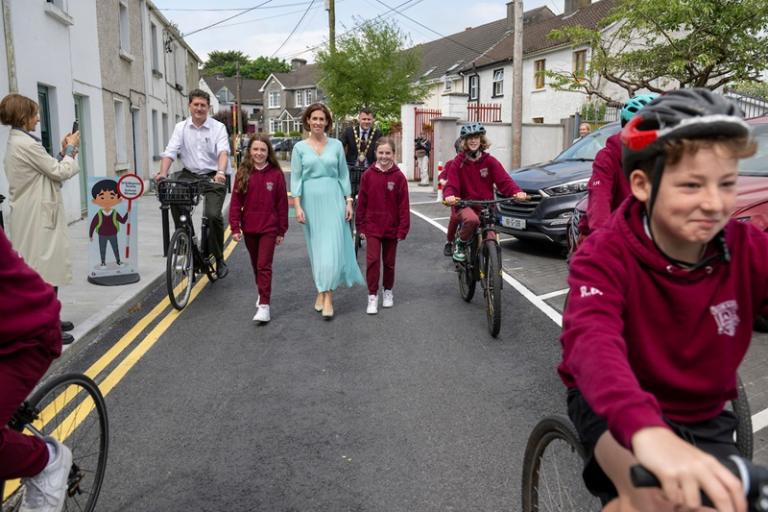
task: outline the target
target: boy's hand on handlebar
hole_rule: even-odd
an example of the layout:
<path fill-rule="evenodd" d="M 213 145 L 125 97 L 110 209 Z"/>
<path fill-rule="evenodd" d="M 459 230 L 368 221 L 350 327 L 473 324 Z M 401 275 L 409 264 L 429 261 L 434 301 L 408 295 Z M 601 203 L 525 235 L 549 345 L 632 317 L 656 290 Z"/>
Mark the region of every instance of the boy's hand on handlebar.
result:
<path fill-rule="evenodd" d="M 663 491 L 669 501 L 682 510 L 692 510 L 701 506 L 701 491 L 709 497 L 719 512 L 747 512 L 747 506 L 741 484 L 737 478 L 713 457 L 681 439 L 671 430 L 661 427 L 650 427 L 639 430 L 632 438 L 632 448 L 637 460 L 659 479 Z"/>
<path fill-rule="evenodd" d="M 451 206 L 455 205 L 455 204 L 461 199 L 455 196 L 449 196 L 443 199 L 445 200 L 443 201 L 446 205 Z"/>

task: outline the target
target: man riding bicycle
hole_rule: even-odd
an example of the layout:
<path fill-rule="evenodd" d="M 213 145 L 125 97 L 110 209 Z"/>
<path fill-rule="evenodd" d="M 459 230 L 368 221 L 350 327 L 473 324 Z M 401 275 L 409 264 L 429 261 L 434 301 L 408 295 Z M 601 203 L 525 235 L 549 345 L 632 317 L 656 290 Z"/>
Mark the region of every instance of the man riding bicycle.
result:
<path fill-rule="evenodd" d="M 62 344 L 60 329 L 60 304 L 53 289 L 14 251 L 4 232 L 0 229 L 0 298 L 0 398 L 0 481 L 23 478 L 26 489 L 20 512 L 59 512 L 64 503 L 72 455 L 68 448 L 53 438 L 42 439 L 12 430 L 7 425 L 14 413 L 45 373 L 53 360 L 61 354 Z"/>
<path fill-rule="evenodd" d="M 462 126 L 460 133 L 462 150 L 446 168 L 448 171 L 447 182 L 444 189 L 445 203 L 453 207 L 459 200 L 494 200 L 494 185 L 503 196 L 524 200 L 528 197 L 509 175 L 498 160 L 486 152 L 490 145 L 485 135 L 487 130 L 481 123 L 469 123 Z M 466 248 L 479 224 L 478 213 L 473 207 L 460 208 L 456 213 L 460 225 L 453 255 L 455 261 L 462 262 L 466 260 Z"/>

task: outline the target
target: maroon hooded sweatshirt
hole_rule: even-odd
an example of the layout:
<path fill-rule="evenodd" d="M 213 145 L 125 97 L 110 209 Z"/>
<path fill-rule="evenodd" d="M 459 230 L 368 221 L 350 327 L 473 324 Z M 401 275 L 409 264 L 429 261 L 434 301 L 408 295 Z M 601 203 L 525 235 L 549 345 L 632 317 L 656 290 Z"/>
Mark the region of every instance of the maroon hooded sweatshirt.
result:
<path fill-rule="evenodd" d="M 229 218 L 232 234 L 243 232 L 249 234 L 274 234 L 278 236 L 284 236 L 288 228 L 288 206 L 285 180 L 282 170 L 269 165 L 261 171 L 253 170 L 249 179 L 246 193 L 232 191 Z"/>
<path fill-rule="evenodd" d="M 606 226 L 611 215 L 631 193 L 630 185 L 624 173 L 622 165 L 622 151 L 620 137 L 620 132 L 607 138 L 605 147 L 598 152 L 593 163 L 592 175 L 588 183 L 589 199 L 586 218 L 587 230 L 585 234 L 591 233 L 597 229 Z"/>
<path fill-rule="evenodd" d="M 61 354 L 61 335 L 59 319 L 61 305 L 56 297 L 53 287 L 48 284 L 32 269 L 24 261 L 12 247 L 3 230 L 0 228 L 0 356 L 7 355 L 26 348 L 42 345 L 56 358 Z"/>
<path fill-rule="evenodd" d="M 704 257 L 717 256 L 701 268 L 689 271 L 672 264 L 657 248 L 645 230 L 643 218 L 644 206 L 631 196 L 617 210 L 606 227 L 589 237 L 572 258 L 568 280 L 571 290 L 563 319 L 562 345 L 563 359 L 557 370 L 567 388 L 578 388 L 596 414 L 606 419 L 610 431 L 621 445 L 631 449 L 631 437 L 640 429 L 655 426 L 667 427 L 662 416 L 679 423 L 698 422 L 718 416 L 727 401 L 736 397 L 737 370 L 750 343 L 754 318 L 765 311 L 768 297 L 768 236 L 748 224 L 730 221 L 725 230 L 731 261 L 724 262 L 714 241 L 710 243 Z"/>
<path fill-rule="evenodd" d="M 510 197 L 522 190 L 504 169 L 500 162 L 488 153 L 483 152 L 477 160 L 473 161 L 465 157 L 463 153 L 458 155 L 446 167 L 448 174 L 447 183 L 444 190 L 444 197 L 454 196 L 465 200 L 494 200 L 494 184 L 498 188 L 499 192 L 506 197 Z"/>
<path fill-rule="evenodd" d="M 409 232 L 410 222 L 408 186 L 404 175 L 397 165 L 393 165 L 388 171 L 382 171 L 373 163 L 362 175 L 357 201 L 355 221 L 357 230 L 361 233 L 379 238 L 389 238 L 404 240 Z"/>

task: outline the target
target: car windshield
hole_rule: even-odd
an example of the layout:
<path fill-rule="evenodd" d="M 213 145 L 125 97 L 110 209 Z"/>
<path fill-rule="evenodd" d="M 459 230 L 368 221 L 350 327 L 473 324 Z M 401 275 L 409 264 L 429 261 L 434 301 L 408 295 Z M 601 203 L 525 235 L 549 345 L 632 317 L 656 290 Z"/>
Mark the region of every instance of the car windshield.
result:
<path fill-rule="evenodd" d="M 754 125 L 754 135 L 758 145 L 756 154 L 752 157 L 740 161 L 739 168 L 739 174 L 746 176 L 768 176 L 768 123 L 764 124 Z"/>
<path fill-rule="evenodd" d="M 593 160 L 598 151 L 604 147 L 608 137 L 618 132 L 620 129 L 619 123 L 612 123 L 595 131 L 580 139 L 555 158 L 554 161 L 578 160 Z"/>

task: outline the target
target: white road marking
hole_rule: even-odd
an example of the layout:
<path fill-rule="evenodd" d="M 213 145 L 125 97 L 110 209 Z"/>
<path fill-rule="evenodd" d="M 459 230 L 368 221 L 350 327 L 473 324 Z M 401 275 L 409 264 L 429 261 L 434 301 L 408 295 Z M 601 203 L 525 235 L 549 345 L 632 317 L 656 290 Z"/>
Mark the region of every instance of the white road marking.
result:
<path fill-rule="evenodd" d="M 538 296 L 539 299 L 546 300 L 555 297 L 567 294 L 569 290 L 569 288 L 568 288 L 560 290 L 541 295 Z"/>
<path fill-rule="evenodd" d="M 434 200 L 430 201 L 416 202 L 415 203 L 411 202 L 409 206 L 428 205 L 440 204 L 438 201 Z"/>
<path fill-rule="evenodd" d="M 441 217 L 433 218 L 431 219 L 437 221 L 444 220 L 448 220 L 452 217 L 448 216 L 446 217 Z"/>
<path fill-rule="evenodd" d="M 540 296 L 537 296 L 521 283 L 503 271 L 502 273 L 503 279 L 559 326 L 562 327 L 562 315 L 544 301 L 546 297 L 551 299 L 552 293 L 559 295 L 567 292 L 567 289 Z M 768 409 L 765 409 L 752 416 L 753 434 L 768 427 Z M 411 213 L 437 228 L 445 234 L 448 228 L 441 225 L 425 215 L 411 209 Z"/>

